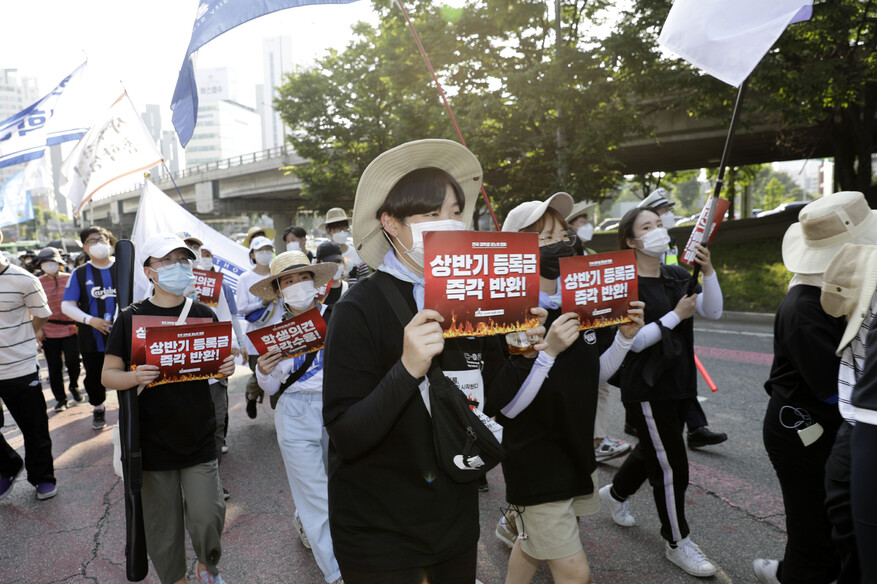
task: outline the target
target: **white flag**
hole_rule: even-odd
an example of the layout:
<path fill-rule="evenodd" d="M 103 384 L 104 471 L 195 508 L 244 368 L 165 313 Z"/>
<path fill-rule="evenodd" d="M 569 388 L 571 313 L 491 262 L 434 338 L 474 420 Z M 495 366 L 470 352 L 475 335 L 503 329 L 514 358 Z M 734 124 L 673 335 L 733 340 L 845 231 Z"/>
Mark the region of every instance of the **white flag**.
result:
<path fill-rule="evenodd" d="M 85 128 L 53 128 L 51 123 L 56 105 L 67 87 L 76 82 L 82 75 L 87 63 L 83 63 L 69 75 L 62 80 L 54 90 L 30 106 L 9 118 L 0 122 L 0 168 L 29 161 L 42 157 L 47 146 L 81 138 L 85 132 Z"/>
<path fill-rule="evenodd" d="M 777 40 L 789 24 L 809 19 L 812 12 L 812 0 L 675 0 L 658 40 L 659 44 L 705 72 L 735 87 L 739 87 Z"/>
<path fill-rule="evenodd" d="M 163 161 L 143 121 L 136 111 L 127 94 L 123 93 L 97 123 L 93 125 L 63 163 L 61 170 L 62 179 L 61 192 L 70 201 L 77 216 L 89 199 L 107 185 L 117 180 L 151 168 Z"/>
<path fill-rule="evenodd" d="M 241 274 L 251 267 L 248 249 L 237 243 L 213 229 L 183 208 L 151 182 L 147 179 L 142 193 L 131 238 L 135 245 L 137 266 L 142 266 L 147 259 L 140 254 L 140 250 L 149 236 L 161 232 L 175 232 L 185 231 L 204 242 L 204 248 L 210 250 L 213 255 L 215 268 L 224 274 L 224 280 L 235 290 Z M 134 279 L 134 300 L 146 298 L 150 284 L 142 270 L 135 270 Z"/>

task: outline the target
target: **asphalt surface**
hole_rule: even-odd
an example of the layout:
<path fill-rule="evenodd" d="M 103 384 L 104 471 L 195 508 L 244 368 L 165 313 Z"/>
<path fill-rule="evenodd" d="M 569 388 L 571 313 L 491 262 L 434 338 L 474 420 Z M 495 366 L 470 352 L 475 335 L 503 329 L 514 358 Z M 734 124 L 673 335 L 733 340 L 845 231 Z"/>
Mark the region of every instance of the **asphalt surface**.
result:
<path fill-rule="evenodd" d="M 751 568 L 754 557 L 780 558 L 785 542 L 784 514 L 779 486 L 761 442 L 761 423 L 767 399 L 762 387 L 769 371 L 772 348 L 772 317 L 736 313 L 718 322 L 696 321 L 695 340 L 699 356 L 720 389 L 713 394 L 701 380 L 699 390 L 712 429 L 730 434 L 725 444 L 689 452 L 691 472 L 685 507 L 694 540 L 720 569 L 713 582 L 756 582 Z M 21 475 L 9 497 L 0 503 L 0 584 L 96 583 L 126 583 L 124 556 L 124 509 L 122 481 L 112 471 L 111 426 L 117 422 L 118 405 L 112 391 L 108 401 L 107 428 L 96 432 L 91 427 L 91 407 L 85 404 L 55 414 L 47 380 L 43 384 L 48 409 L 59 494 L 51 500 L 37 501 L 32 487 Z M 301 544 L 291 522 L 294 509 L 276 441 L 272 411 L 265 400 L 255 421 L 245 415 L 243 387 L 249 372 L 241 366 L 230 384 L 229 454 L 224 455 L 220 471 L 225 487 L 230 491 L 220 568 L 227 584 L 292 582 L 306 584 L 324 582 L 311 554 Z M 580 521 L 582 540 L 597 584 L 698 582 L 667 561 L 650 490 L 647 485 L 630 500 L 637 525 L 631 528 L 616 527 L 606 510 Z M 504 582 L 509 551 L 492 535 L 505 500 L 501 468 L 489 473 L 490 491 L 480 495 L 482 536 L 479 545 L 478 578 L 485 584 Z M 623 433 L 623 407 L 615 400 L 610 411 L 610 435 L 634 441 Z M 24 454 L 21 436 L 8 411 L 2 432 L 13 448 Z M 600 484 L 609 483 L 623 459 L 615 459 L 599 466 Z M 552 581 L 546 567 L 541 568 L 533 583 Z M 158 583 L 153 570 L 144 582 Z M 190 582 L 196 580 L 190 566 Z"/>

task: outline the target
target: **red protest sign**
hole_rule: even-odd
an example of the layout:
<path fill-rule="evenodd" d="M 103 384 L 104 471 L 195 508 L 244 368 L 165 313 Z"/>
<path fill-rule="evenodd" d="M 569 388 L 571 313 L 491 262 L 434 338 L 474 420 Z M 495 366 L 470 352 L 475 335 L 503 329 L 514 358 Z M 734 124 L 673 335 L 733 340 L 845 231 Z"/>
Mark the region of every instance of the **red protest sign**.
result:
<path fill-rule="evenodd" d="M 170 383 L 214 378 L 221 377 L 219 370 L 223 362 L 231 353 L 231 322 L 210 323 L 206 324 L 146 328 L 146 364 L 159 366 L 160 375 L 149 387 Z"/>
<path fill-rule="evenodd" d="M 147 328 L 156 327 L 166 327 L 175 326 L 178 318 L 174 316 L 150 316 L 134 315 L 132 318 L 132 330 L 131 359 L 132 369 L 137 365 L 146 364 L 146 332 Z M 185 320 L 185 325 L 203 324 L 212 323 L 213 319 L 206 317 L 192 317 Z"/>
<path fill-rule="evenodd" d="M 259 355 L 261 355 L 276 347 L 281 351 L 285 359 L 320 350 L 323 346 L 325 339 L 327 327 L 325 322 L 320 313 L 319 309 L 315 307 L 295 317 L 277 324 L 246 333 Z"/>
<path fill-rule="evenodd" d="M 695 266 L 695 254 L 694 243 L 702 241 L 708 218 L 710 202 L 703 209 L 694 228 L 682 254 L 680 261 L 691 266 Z M 708 236 L 704 241 L 708 244 L 711 242 L 730 205 L 730 200 L 718 198 L 716 202 L 716 210 L 714 220 Z"/>
<path fill-rule="evenodd" d="M 218 306 L 220 294 L 222 294 L 222 283 L 224 274 L 220 272 L 208 271 L 197 269 L 192 269 L 196 279 L 194 285 L 198 300 L 208 306 L 214 307 Z"/>
<path fill-rule="evenodd" d="M 323 286 L 317 289 L 315 298 L 318 303 L 324 303 L 326 298 L 331 290 L 331 288 L 334 282 L 334 279 L 332 279 Z"/>
<path fill-rule="evenodd" d="M 580 330 L 598 328 L 631 322 L 627 312 L 630 300 L 638 300 L 638 288 L 635 253 L 631 250 L 564 258 L 560 258 L 562 312 L 576 312 L 580 318 Z"/>
<path fill-rule="evenodd" d="M 446 320 L 442 323 L 445 338 L 464 336 L 487 336 L 534 328 L 539 322 L 528 310 L 538 305 L 539 283 L 539 255 L 537 233 L 520 233 L 455 231 L 451 232 L 426 232 L 424 236 L 425 258 L 425 298 L 424 307 L 434 309 L 443 315 Z"/>

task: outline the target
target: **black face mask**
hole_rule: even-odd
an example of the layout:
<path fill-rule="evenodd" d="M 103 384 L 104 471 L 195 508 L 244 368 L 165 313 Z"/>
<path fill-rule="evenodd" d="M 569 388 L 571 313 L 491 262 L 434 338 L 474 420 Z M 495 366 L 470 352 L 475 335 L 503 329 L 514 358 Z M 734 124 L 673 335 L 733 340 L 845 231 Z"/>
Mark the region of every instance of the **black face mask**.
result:
<path fill-rule="evenodd" d="M 559 259 L 565 257 L 571 257 L 575 255 L 575 250 L 571 245 L 562 241 L 556 243 L 540 247 L 540 276 L 553 280 L 557 279 L 560 275 Z"/>

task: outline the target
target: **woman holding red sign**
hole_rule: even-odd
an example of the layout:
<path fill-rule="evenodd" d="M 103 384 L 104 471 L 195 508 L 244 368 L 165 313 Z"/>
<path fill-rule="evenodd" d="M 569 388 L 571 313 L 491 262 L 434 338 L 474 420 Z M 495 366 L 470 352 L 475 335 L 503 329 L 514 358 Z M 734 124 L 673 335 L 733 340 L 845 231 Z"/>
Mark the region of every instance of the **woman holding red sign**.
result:
<path fill-rule="evenodd" d="M 257 361 L 256 374 L 259 385 L 269 395 L 281 394 L 276 404 L 275 419 L 277 438 L 296 510 L 294 521 L 305 545 L 311 548 L 327 583 L 340 582 L 341 574 L 334 554 L 329 525 L 325 453 L 328 447 L 328 436 L 323 425 L 322 411 L 323 357 L 322 350 L 287 359 L 275 344 L 275 349 L 260 355 Z M 315 302 L 317 289 L 327 284 L 335 274 L 335 263 L 311 265 L 304 251 L 288 251 L 277 256 L 270 264 L 270 275 L 249 287 L 250 294 L 268 301 L 282 301 L 286 309 L 283 322 L 317 307 L 324 316 L 328 307 Z"/>
<path fill-rule="evenodd" d="M 694 294 L 687 294 L 692 275 L 680 265 L 661 265 L 661 257 L 666 251 L 670 238 L 658 215 L 644 208 L 636 208 L 626 214 L 619 225 L 618 238 L 621 249 L 633 249 L 636 254 L 639 296 L 646 303 L 645 316 L 646 326 L 637 334 L 629 356 L 621 370 L 621 394 L 627 414 L 638 433 L 639 442 L 613 478 L 613 483 L 600 489 L 601 500 L 607 505 L 615 522 L 622 527 L 634 526 L 635 521 L 629 510 L 627 500 L 648 479 L 652 486 L 655 502 L 661 523 L 661 534 L 666 541 L 665 557 L 689 574 L 699 577 L 708 577 L 716 574 L 716 568 L 689 537 L 689 528 L 685 515 L 685 492 L 688 486 L 689 468 L 683 431 L 690 400 L 696 396 L 697 383 L 694 359 L 693 316 L 695 312 L 708 319 L 720 319 L 724 307 L 721 290 L 708 248 L 696 244 L 696 261 L 700 264 L 703 275 L 703 288 L 697 284 Z"/>
<path fill-rule="evenodd" d="M 576 255 L 576 236 L 564 219 L 573 209 L 573 199 L 569 194 L 560 192 L 543 201 L 526 202 L 510 211 L 503 225 L 503 231 L 537 233 L 540 254 L 540 306 L 548 312 L 547 348 L 539 353 L 530 376 L 513 399 L 502 406 L 499 422 L 503 425 L 506 456 L 503 466 L 507 499 L 514 513 L 514 522 L 520 536 L 515 538 L 508 566 L 506 584 L 528 584 L 543 560 L 547 562 L 555 583 L 569 584 L 590 582 L 590 571 L 578 527 L 578 518 L 596 513 L 599 509 L 593 432 L 599 384 L 606 381 L 620 366 L 642 324 L 642 302 L 632 301 L 627 313 L 633 321 L 620 326 L 611 345 L 601 354 L 595 330 L 579 331 L 580 320 L 575 312 L 562 313 L 560 298 L 560 258 Z"/>
<path fill-rule="evenodd" d="M 187 316 L 218 320 L 211 308 L 185 297 L 184 293 L 194 280 L 191 265 L 196 256 L 177 235 L 162 232 L 151 237 L 143 244 L 144 274 L 155 285 L 152 297 L 133 304 L 121 311 L 109 334 L 102 374 L 103 386 L 121 391 L 143 389 L 138 398 L 142 462 L 142 500 L 147 552 L 162 584 L 185 583 L 187 570 L 185 535 L 187 529 L 197 557 L 197 583 L 223 584 L 217 565 L 221 556 L 221 540 L 226 508 L 219 476 L 215 437 L 216 427 L 213 402 L 206 379 L 183 381 L 142 389 L 157 379 L 160 373 L 159 366 L 141 365 L 131 371 L 132 319 L 134 315 L 174 317 L 184 321 Z M 234 356 L 230 355 L 221 365 L 219 373 L 227 377 L 235 371 Z"/>
<path fill-rule="evenodd" d="M 329 515 L 335 551 L 346 584 L 429 582 L 433 584 L 468 584 L 475 581 L 479 520 L 477 480 L 458 484 L 440 467 L 434 448 L 428 384 L 425 377 L 434 362 L 446 375 L 484 388 L 487 416 L 492 403 L 505 403 L 515 394 L 530 371 L 536 352 L 511 357 L 498 337 L 444 339 L 441 324 L 444 319 L 437 311 L 424 309 L 424 232 L 465 230 L 471 220 L 482 179 L 482 168 L 472 153 L 459 143 L 446 140 L 422 140 L 401 145 L 381 154 L 366 168 L 357 187 L 352 228 L 356 251 L 376 272 L 356 284 L 334 307 L 325 345 L 324 418 L 331 441 L 329 453 Z M 395 314 L 397 310 L 414 314 L 406 327 Z M 541 338 L 545 329 L 540 326 L 527 332 Z M 383 290 L 384 285 L 400 299 L 394 302 Z M 532 308 L 533 314 L 545 318 L 542 309 Z M 541 339 L 534 348 L 546 347 Z"/>

